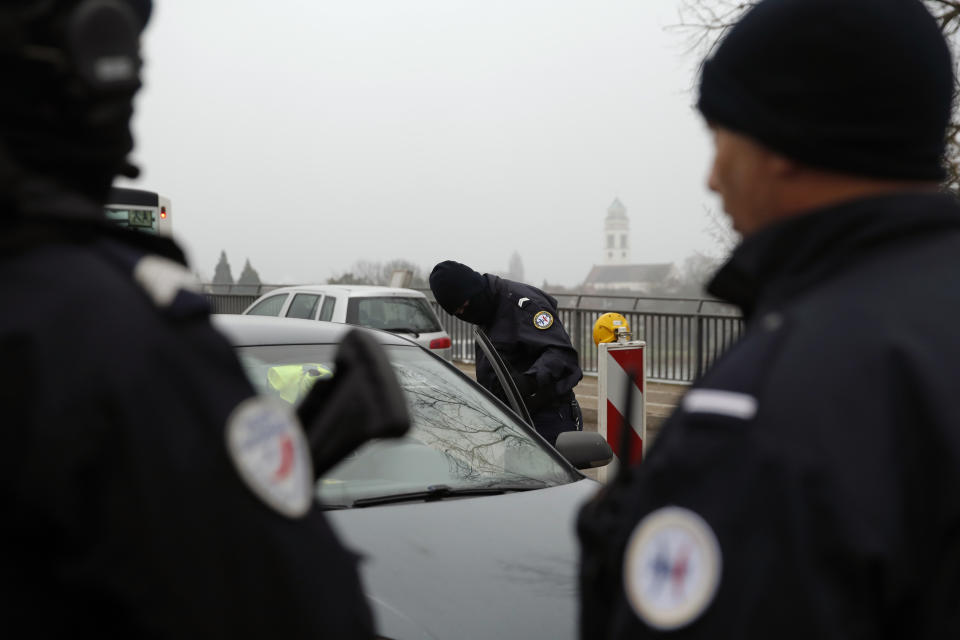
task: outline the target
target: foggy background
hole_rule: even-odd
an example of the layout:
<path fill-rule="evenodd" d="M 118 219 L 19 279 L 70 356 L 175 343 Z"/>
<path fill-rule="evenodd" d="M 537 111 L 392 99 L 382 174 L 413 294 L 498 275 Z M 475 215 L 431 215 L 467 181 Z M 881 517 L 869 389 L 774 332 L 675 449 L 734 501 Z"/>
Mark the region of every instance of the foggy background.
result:
<path fill-rule="evenodd" d="M 719 255 L 723 251 L 710 234 L 706 211 L 720 206 L 705 184 L 711 158 L 709 133 L 694 108 L 698 56 L 682 32 L 667 28 L 679 22 L 676 0 L 486 0 L 352 0 L 348 2 L 221 0 L 186 2 L 157 0 L 145 37 L 145 86 L 136 103 L 134 160 L 144 172 L 131 186 L 157 191 L 172 199 L 174 234 L 202 279 L 209 280 L 222 249 L 236 275 L 248 258 L 264 283 L 324 282 L 359 261 L 409 260 L 427 270 L 440 259 L 456 259 L 482 271 L 506 271 L 512 253 L 519 251 L 528 283 L 576 286 L 602 258 L 604 216 L 615 197 L 629 209 L 633 263 L 680 262 L 695 252 Z"/>

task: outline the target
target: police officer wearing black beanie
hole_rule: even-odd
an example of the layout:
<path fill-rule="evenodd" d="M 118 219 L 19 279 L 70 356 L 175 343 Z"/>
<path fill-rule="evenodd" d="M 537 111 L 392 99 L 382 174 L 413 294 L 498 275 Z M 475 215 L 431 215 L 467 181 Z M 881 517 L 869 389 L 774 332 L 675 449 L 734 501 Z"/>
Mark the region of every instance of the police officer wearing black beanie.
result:
<path fill-rule="evenodd" d="M 960 636 L 960 340 L 955 327 L 960 311 L 960 204 L 939 188 L 954 81 L 950 53 L 934 19 L 918 0 L 763 0 L 745 14 L 703 65 L 698 106 L 715 136 L 715 157 L 709 181 L 743 240 L 709 285 L 712 294 L 741 306 L 746 332 L 690 390 L 629 482 L 609 488 L 581 512 L 578 528 L 582 543 L 581 638 L 936 638 Z"/>
<path fill-rule="evenodd" d="M 577 354 L 558 316 L 556 300 L 536 287 L 487 274 L 481 274 L 463 264 L 447 260 L 436 265 L 429 276 L 430 286 L 439 305 L 450 314 L 481 327 L 488 336 L 507 366 L 523 398 L 538 433 L 553 445 L 562 431 L 582 430 L 582 414 L 572 389 L 582 378 Z M 479 383 L 506 402 L 506 397 L 491 365 L 479 347 L 476 352 L 476 375 Z"/>
<path fill-rule="evenodd" d="M 373 634 L 370 612 L 360 587 L 356 556 L 343 547 L 315 503 L 309 451 L 294 415 L 257 399 L 227 341 L 210 326 L 208 306 L 186 266 L 182 252 L 171 240 L 121 228 L 105 220 L 104 203 L 114 175 L 136 173 L 125 160 L 133 145 L 129 127 L 134 95 L 140 85 L 139 38 L 151 12 L 150 0 L 24 0 L 0 5 L 0 242 L 0 392 L 3 506 L 0 635 L 5 638 L 370 638 Z"/>

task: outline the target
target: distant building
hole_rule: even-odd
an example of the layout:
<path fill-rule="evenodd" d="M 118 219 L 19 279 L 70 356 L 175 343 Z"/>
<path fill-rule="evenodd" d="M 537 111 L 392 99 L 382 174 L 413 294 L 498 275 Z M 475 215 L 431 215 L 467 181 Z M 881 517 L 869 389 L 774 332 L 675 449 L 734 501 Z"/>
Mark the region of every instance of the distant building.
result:
<path fill-rule="evenodd" d="M 584 282 L 583 289 L 588 292 L 596 292 L 601 291 L 631 293 L 651 293 L 677 283 L 681 275 L 676 266 L 670 263 L 659 264 L 594 265 Z"/>
<path fill-rule="evenodd" d="M 606 265 L 625 264 L 630 263 L 629 228 L 629 221 L 626 208 L 620 201 L 618 197 L 613 202 L 608 208 L 604 224 L 604 250 L 602 263 Z"/>
<path fill-rule="evenodd" d="M 593 293 L 597 292 L 650 294 L 675 285 L 680 280 L 680 273 L 676 266 L 670 263 L 650 264 L 632 264 L 629 236 L 629 220 L 626 207 L 616 198 L 608 208 L 603 227 L 603 252 L 601 264 L 593 266 L 582 285 L 584 291 Z"/>

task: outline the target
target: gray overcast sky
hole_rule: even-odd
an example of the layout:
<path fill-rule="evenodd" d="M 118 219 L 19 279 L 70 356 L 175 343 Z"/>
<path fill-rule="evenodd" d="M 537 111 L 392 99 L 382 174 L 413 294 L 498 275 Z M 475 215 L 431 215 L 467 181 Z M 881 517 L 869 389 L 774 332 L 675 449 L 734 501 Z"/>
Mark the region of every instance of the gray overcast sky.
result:
<path fill-rule="evenodd" d="M 158 0 L 145 37 L 145 87 L 137 101 L 135 158 L 144 172 L 132 185 L 159 191 L 173 200 L 174 232 L 200 276 L 211 278 L 220 250 L 226 250 L 235 278 L 248 257 L 265 283 L 323 281 L 359 260 L 408 259 L 428 269 L 440 259 L 454 258 L 482 271 L 505 271 L 513 250 L 521 252 L 528 282 L 576 285 L 601 258 L 603 217 L 615 196 L 628 207 L 634 262 L 679 262 L 694 251 L 719 252 L 705 230 L 705 209 L 719 206 L 704 184 L 710 161 L 709 133 L 692 107 L 696 57 L 686 53 L 685 35 L 664 28 L 677 22 L 677 0 L 278 0 L 269 3 L 258 0 Z"/>

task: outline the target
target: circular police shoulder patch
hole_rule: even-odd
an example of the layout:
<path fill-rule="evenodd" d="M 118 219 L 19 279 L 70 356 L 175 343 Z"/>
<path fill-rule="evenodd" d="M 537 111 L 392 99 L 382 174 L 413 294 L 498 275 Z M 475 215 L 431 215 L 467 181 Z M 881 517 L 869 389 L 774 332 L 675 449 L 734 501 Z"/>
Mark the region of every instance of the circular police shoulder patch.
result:
<path fill-rule="evenodd" d="M 533 323 L 536 328 L 541 330 L 545 330 L 551 327 L 554 321 L 553 315 L 549 312 L 545 310 L 540 310 L 533 317 Z"/>
<path fill-rule="evenodd" d="M 626 596 L 635 612 L 648 625 L 659 630 L 675 630 L 690 624 L 703 613 L 712 601 L 719 585 L 721 573 L 721 554 L 719 544 L 712 530 L 703 518 L 688 509 L 677 507 L 665 507 L 651 513 L 642 519 L 629 538 L 624 557 L 623 573 Z"/>
<path fill-rule="evenodd" d="M 313 497 L 313 477 L 312 464 L 306 439 L 290 406 L 277 399 L 254 397 L 241 402 L 234 410 L 227 422 L 226 436 L 228 452 L 240 475 L 255 495 L 280 513 L 292 518 L 301 517 L 309 511 Z"/>

